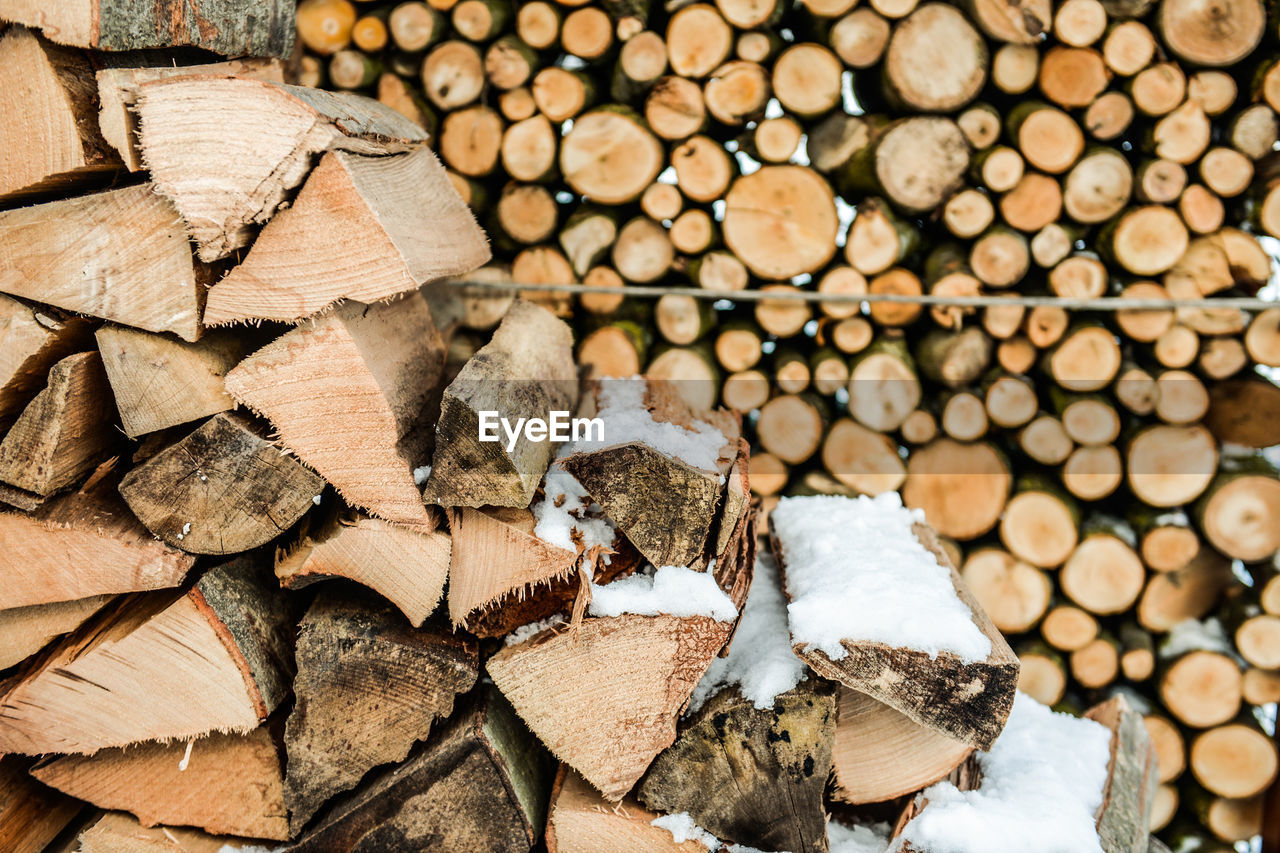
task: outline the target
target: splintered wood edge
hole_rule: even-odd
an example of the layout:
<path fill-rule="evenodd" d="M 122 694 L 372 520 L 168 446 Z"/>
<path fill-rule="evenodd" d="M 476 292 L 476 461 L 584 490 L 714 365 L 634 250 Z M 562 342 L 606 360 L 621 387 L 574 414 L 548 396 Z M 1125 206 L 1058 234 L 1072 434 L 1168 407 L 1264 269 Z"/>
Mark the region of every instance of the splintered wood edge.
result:
<path fill-rule="evenodd" d="M 991 651 L 986 659 L 975 664 L 963 664 L 955 653 L 942 651 L 934 658 L 924 652 L 912 649 L 892 647 L 884 643 L 842 640 L 842 646 L 850 653 L 869 653 L 885 658 L 901 655 L 921 661 L 924 669 L 941 660 L 958 672 L 963 672 L 973 666 L 988 667 L 994 670 L 1005 667 L 1013 667 L 1012 684 L 1014 688 L 1002 704 L 1004 717 L 1000 722 L 1001 731 L 1012 707 L 1020 665 L 1018 659 L 1002 635 L 969 591 L 931 528 L 926 523 L 918 522 L 911 527 L 918 540 L 949 572 L 957 596 L 969 609 L 973 623 L 990 639 Z M 825 652 L 795 642 L 793 649 L 808 665 L 825 678 L 837 681 L 852 689 L 865 693 L 867 685 L 849 683 L 839 661 L 832 660 Z M 783 579 L 783 592 L 791 600 L 785 584 L 786 564 L 784 551 L 776 534 L 770 530 L 770 543 Z M 977 748 L 988 749 L 998 736 L 999 730 L 989 736 L 981 735 L 975 728 L 964 738 Z M 913 719 L 912 713 L 885 702 Z M 944 732 L 958 739 L 956 732 Z"/>

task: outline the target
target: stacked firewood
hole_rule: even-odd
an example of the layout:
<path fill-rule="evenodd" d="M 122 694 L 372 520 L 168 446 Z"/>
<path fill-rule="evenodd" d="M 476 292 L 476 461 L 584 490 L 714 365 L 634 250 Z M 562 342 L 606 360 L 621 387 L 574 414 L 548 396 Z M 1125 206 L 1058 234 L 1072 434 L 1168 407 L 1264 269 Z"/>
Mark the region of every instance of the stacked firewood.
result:
<path fill-rule="evenodd" d="M 528 284 L 659 285 L 726 291 L 1203 299 L 1257 294 L 1273 270 L 1260 236 L 1280 237 L 1280 66 L 1270 48 L 1276 27 L 1260 0 L 1235 0 L 1216 8 L 1179 0 L 1091 0 L 941 3 L 833 0 L 669 3 L 305 0 L 298 9 L 305 75 L 328 88 L 362 90 L 428 124 L 452 179 L 493 236 L 497 262 L 472 278 Z M 1276 443 L 1280 391 L 1255 368 L 1280 366 L 1280 311 L 1207 306 L 1086 313 L 1051 304 L 972 307 L 875 302 L 703 301 L 677 291 L 649 304 L 608 294 L 529 294 L 576 320 L 579 358 L 603 374 L 678 377 L 691 401 L 749 412 L 753 489 L 769 506 L 782 494 L 874 494 L 900 488 L 908 504 L 924 508 L 980 599 L 1023 656 L 1025 685 L 1044 701 L 1080 708 L 1122 686 L 1144 696 L 1153 729 L 1167 734 L 1157 826 L 1209 845 L 1256 833 L 1262 793 L 1275 774 L 1276 751 L 1249 711 L 1280 699 L 1280 616 L 1266 593 L 1280 542 L 1280 478 L 1260 450 Z M 481 331 L 501 318 L 506 301 L 477 288 L 463 322 Z M 1249 757 L 1248 785 L 1208 757 L 1227 745 Z M 1162 649 L 1175 624 L 1209 618 L 1209 628 Z M 1186 707 L 1208 700 L 1221 706 L 1207 716 Z"/>

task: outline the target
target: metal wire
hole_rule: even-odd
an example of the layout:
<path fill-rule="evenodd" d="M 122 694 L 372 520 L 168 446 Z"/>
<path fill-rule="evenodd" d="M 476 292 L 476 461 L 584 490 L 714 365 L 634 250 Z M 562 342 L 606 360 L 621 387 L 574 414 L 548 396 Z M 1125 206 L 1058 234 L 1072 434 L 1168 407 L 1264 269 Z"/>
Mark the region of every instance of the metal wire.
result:
<path fill-rule="evenodd" d="M 1017 294 L 968 296 L 927 294 L 866 293 L 862 294 L 826 294 L 808 290 L 780 291 L 745 290 L 724 291 L 689 287 L 637 285 L 619 286 L 604 286 L 573 284 L 541 284 L 452 279 L 446 284 L 467 289 L 476 288 L 506 292 L 524 291 L 587 294 L 618 295 L 643 298 L 658 298 L 668 295 L 681 295 L 701 300 L 747 302 L 795 302 L 840 304 L 855 303 L 889 303 L 980 308 L 1020 306 L 1031 307 L 1048 306 L 1080 311 L 1148 311 L 1192 308 L 1215 309 L 1232 309 L 1250 312 L 1258 312 L 1280 307 L 1280 301 L 1251 297 L 1180 299 L 1105 297 L 1067 297 Z"/>

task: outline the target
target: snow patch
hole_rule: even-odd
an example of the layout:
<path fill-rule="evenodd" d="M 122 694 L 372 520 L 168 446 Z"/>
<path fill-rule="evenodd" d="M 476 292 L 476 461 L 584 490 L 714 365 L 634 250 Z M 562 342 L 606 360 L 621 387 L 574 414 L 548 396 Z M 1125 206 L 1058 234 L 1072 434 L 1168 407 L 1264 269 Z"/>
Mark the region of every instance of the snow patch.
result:
<path fill-rule="evenodd" d="M 673 837 L 674 842 L 678 844 L 693 840 L 702 844 L 713 853 L 722 847 L 722 842 L 714 836 L 697 825 L 688 812 L 679 812 L 658 817 L 651 821 L 651 825 L 667 830 Z"/>
<path fill-rule="evenodd" d="M 769 554 L 761 554 L 756 562 L 751 587 L 728 656 L 714 660 L 692 695 L 689 711 L 695 711 L 724 687 L 735 686 L 759 709 L 770 707 L 778 695 L 794 688 L 804 676 L 806 666 L 793 652 L 787 620 L 787 604 L 781 589 L 776 563 Z"/>
<path fill-rule="evenodd" d="M 588 611 L 591 616 L 611 617 L 629 613 L 641 615 L 668 615 L 680 617 L 708 616 L 718 621 L 732 621 L 737 615 L 737 610 L 732 601 L 719 587 L 710 571 L 700 572 L 684 567 L 666 566 L 657 569 L 653 574 L 639 573 L 602 585 L 591 584 L 592 600 Z"/>
<path fill-rule="evenodd" d="M 884 853 L 888 846 L 891 829 L 887 822 L 868 825 L 847 826 L 829 820 L 826 825 L 829 843 L 829 853 Z"/>
<path fill-rule="evenodd" d="M 413 476 L 416 487 L 424 487 L 432 471 L 432 465 L 424 465 L 413 470 Z"/>
<path fill-rule="evenodd" d="M 567 623 L 562 615 L 557 614 L 546 619 L 526 624 L 517 628 L 507 635 L 504 642 L 506 646 L 519 645 L 547 628 Z"/>
<path fill-rule="evenodd" d="M 941 651 L 955 654 L 966 664 L 985 660 L 991 652 L 991 643 L 974 622 L 970 610 L 958 597 L 949 572 L 918 540 L 912 530 L 913 524 L 925 520 L 922 511 L 904 508 L 897 492 L 888 492 L 873 498 L 820 496 L 783 498 L 770 514 L 770 525 L 786 558 L 786 588 L 791 600 L 787 608 L 792 641 L 819 649 L 835 661 L 848 655 L 841 640 L 872 642 L 921 651 L 935 658 Z"/>
<path fill-rule="evenodd" d="M 936 783 L 923 793 L 929 804 L 906 827 L 891 849 L 900 851 L 905 844 L 932 853 L 1102 853 L 1094 816 L 1101 803 L 1110 755 L 1110 731 L 1097 722 L 1054 712 L 1021 692 L 1016 697 L 1007 725 L 989 752 L 975 754 L 983 773 L 979 789 L 962 793 L 951 782 Z"/>
<path fill-rule="evenodd" d="M 1166 636 L 1159 649 L 1161 658 L 1173 658 L 1194 651 L 1205 651 L 1234 656 L 1234 649 L 1232 643 L 1220 621 L 1213 617 L 1202 622 L 1189 618 L 1176 623 Z"/>

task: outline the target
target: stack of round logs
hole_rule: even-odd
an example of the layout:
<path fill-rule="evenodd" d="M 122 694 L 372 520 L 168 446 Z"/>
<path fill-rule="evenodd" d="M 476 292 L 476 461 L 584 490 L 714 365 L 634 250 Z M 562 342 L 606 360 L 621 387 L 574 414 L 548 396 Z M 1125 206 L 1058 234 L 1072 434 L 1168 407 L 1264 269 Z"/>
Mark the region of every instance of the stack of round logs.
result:
<path fill-rule="evenodd" d="M 427 126 L 458 188 L 488 229 L 501 262 L 476 275 L 492 281 L 858 294 L 1023 295 L 1188 299 L 1256 295 L 1272 275 L 1264 235 L 1280 238 L 1280 68 L 1276 24 L 1259 0 L 965 0 L 958 5 L 910 0 L 722 0 L 718 2 L 441 0 L 393 3 L 304 0 L 299 9 L 303 83 L 369 92 Z M 781 494 L 902 492 L 950 541 L 969 584 L 1022 653 L 1025 688 L 1047 702 L 1079 707 L 1124 684 L 1146 697 L 1162 766 L 1158 826 L 1200 851 L 1256 833 L 1277 753 L 1250 710 L 1280 699 L 1280 478 L 1258 449 L 1276 443 L 1280 390 L 1255 372 L 1280 365 L 1280 312 L 1208 307 L 1087 313 L 1052 305 L 969 308 L 879 302 L 703 301 L 678 293 L 653 301 L 598 294 L 530 293 L 577 323 L 581 357 L 603 374 L 676 377 L 701 408 L 720 400 L 750 414 L 753 489 L 768 503 Z M 508 298 L 476 290 L 453 351 L 464 357 L 503 314 Z M 1223 630 L 1197 638 L 1173 625 L 1212 616 Z"/>

